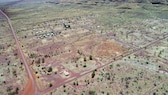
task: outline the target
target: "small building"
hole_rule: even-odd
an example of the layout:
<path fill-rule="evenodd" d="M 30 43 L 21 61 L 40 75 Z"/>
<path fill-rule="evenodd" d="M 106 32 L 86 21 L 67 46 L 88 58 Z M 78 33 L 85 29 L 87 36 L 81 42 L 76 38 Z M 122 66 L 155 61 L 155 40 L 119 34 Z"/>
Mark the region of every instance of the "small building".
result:
<path fill-rule="evenodd" d="M 65 76 L 69 76 L 69 71 L 68 73 L 65 69 L 63 72 Z"/>

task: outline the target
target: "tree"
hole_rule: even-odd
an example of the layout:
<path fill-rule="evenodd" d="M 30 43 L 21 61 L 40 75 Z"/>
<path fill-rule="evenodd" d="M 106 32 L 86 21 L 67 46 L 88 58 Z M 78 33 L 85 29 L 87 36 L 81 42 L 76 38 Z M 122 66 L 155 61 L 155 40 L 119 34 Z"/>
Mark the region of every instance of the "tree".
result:
<path fill-rule="evenodd" d="M 15 70 L 13 71 L 13 75 L 17 77 L 17 74 Z"/>
<path fill-rule="evenodd" d="M 51 82 L 49 85 L 49 87 L 52 87 L 53 86 Z"/>
<path fill-rule="evenodd" d="M 73 84 L 74 85 L 76 85 L 75 81 Z"/>
<path fill-rule="evenodd" d="M 78 64 L 76 64 L 76 67 L 78 67 Z"/>
<path fill-rule="evenodd" d="M 85 67 L 86 67 L 86 63 L 82 66 Z"/>
<path fill-rule="evenodd" d="M 91 56 L 90 54 L 89 59 L 92 60 L 92 55 Z"/>
<path fill-rule="evenodd" d="M 42 59 L 42 63 L 45 63 L 45 59 L 43 57 Z"/>
<path fill-rule="evenodd" d="M 110 74 L 107 78 L 108 80 L 112 79 L 110 77 Z"/>
<path fill-rule="evenodd" d="M 117 67 L 120 67 L 119 63 L 118 65 L 117 63 Z"/>
<path fill-rule="evenodd" d="M 130 56 L 127 57 L 130 59 Z"/>
<path fill-rule="evenodd" d="M 84 57 L 84 62 L 86 62 L 86 57 Z"/>
<path fill-rule="evenodd" d="M 153 95 L 156 95 L 156 92 L 153 92 Z"/>
<path fill-rule="evenodd" d="M 49 67 L 48 72 L 52 72 L 52 67 Z"/>
<path fill-rule="evenodd" d="M 35 58 L 36 56 L 37 55 L 33 53 L 29 55 L 29 58 Z"/>
<path fill-rule="evenodd" d="M 77 53 L 80 55 L 82 54 L 78 49 Z"/>
<path fill-rule="evenodd" d="M 64 83 L 63 87 L 65 88 L 66 86 Z"/>
<path fill-rule="evenodd" d="M 92 76 L 93 79 L 95 76 L 95 72 L 94 70 L 91 76 Z"/>
<path fill-rule="evenodd" d="M 95 91 L 89 91 L 89 95 L 95 95 Z"/>
<path fill-rule="evenodd" d="M 78 85 L 78 80 L 76 83 L 77 87 Z"/>
<path fill-rule="evenodd" d="M 111 63 L 110 68 L 110 69 L 114 67 L 113 66 Z"/>
<path fill-rule="evenodd" d="M 15 93 L 18 94 L 19 89 L 18 86 L 15 90 Z"/>

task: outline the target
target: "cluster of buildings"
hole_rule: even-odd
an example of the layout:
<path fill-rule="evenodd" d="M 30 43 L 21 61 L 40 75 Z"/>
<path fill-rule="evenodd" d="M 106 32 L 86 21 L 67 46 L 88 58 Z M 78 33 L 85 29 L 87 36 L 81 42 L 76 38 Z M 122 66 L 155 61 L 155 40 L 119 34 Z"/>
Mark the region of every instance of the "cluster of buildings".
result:
<path fill-rule="evenodd" d="M 42 31 L 38 31 L 40 32 L 36 32 L 35 36 L 37 37 L 35 38 L 42 39 L 46 38 L 51 37 L 56 35 L 52 32 L 42 33 Z"/>
<path fill-rule="evenodd" d="M 68 71 L 64 70 L 65 71 L 61 71 L 60 74 L 63 74 L 65 76 L 69 76 L 70 73 Z"/>

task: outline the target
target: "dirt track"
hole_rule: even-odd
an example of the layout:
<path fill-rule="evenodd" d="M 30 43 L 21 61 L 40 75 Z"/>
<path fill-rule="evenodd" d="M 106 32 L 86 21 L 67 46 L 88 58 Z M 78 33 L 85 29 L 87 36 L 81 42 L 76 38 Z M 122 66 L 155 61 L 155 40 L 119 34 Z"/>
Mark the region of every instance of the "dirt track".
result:
<path fill-rule="evenodd" d="M 8 22 L 9 25 L 14 38 L 18 49 L 23 61 L 26 71 L 26 72 L 28 75 L 28 80 L 29 78 L 27 85 L 24 90 L 23 94 L 21 95 L 38 95 L 34 93 L 36 93 L 36 87 L 35 82 L 33 76 L 33 74 L 30 68 L 27 63 L 26 59 L 20 45 L 14 30 L 12 26 L 11 22 L 9 18 L 4 12 L 0 10 L 0 13 L 5 17 Z"/>

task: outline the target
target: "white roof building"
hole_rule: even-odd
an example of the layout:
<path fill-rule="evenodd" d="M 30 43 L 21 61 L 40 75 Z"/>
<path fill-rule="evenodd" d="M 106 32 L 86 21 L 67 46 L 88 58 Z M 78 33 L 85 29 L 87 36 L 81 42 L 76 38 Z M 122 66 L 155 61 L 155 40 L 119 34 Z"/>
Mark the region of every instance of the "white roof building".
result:
<path fill-rule="evenodd" d="M 68 72 L 64 70 L 63 72 L 65 76 L 69 76 L 69 72 Z"/>

